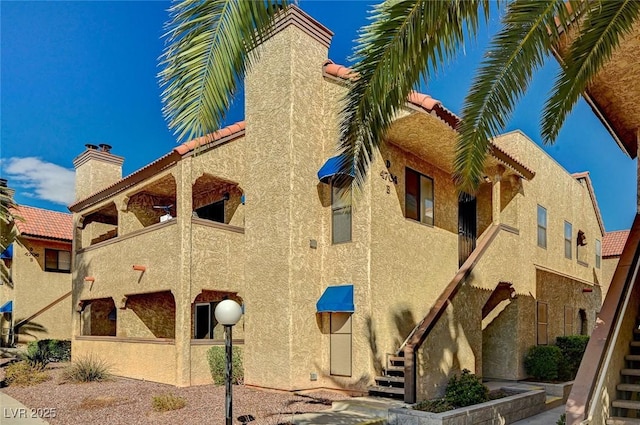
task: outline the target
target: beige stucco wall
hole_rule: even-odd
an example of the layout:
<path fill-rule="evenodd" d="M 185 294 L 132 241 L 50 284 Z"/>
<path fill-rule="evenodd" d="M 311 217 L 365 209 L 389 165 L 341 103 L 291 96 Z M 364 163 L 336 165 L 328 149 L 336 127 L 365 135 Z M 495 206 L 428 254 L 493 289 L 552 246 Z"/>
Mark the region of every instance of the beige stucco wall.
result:
<path fill-rule="evenodd" d="M 6 287 L 8 299 L 13 299 L 13 317 L 15 322 L 31 316 L 71 291 L 71 273 L 45 271 L 45 248 L 70 251 L 72 246 L 68 243 L 21 238 L 22 245 L 15 243 L 13 256 L 12 267 L 13 288 Z M 71 309 L 71 297 L 68 297 L 33 319 L 33 323 L 44 327 L 46 331 L 31 331 L 27 325 L 21 330 L 27 334 L 19 335 L 19 341 L 24 342 L 36 339 L 71 339 L 71 328 L 69 320 Z"/>
<path fill-rule="evenodd" d="M 617 256 L 615 257 L 608 257 L 602 259 L 602 280 L 601 285 L 602 297 L 603 303 L 605 298 L 612 279 L 618 264 L 621 257 Z"/>
<path fill-rule="evenodd" d="M 76 168 L 76 175 L 75 200 L 83 199 L 116 182 L 122 177 L 122 172 L 121 165 L 109 161 L 93 160 L 83 164 Z"/>
<path fill-rule="evenodd" d="M 366 389 L 383 365 L 385 354 L 395 352 L 418 321 L 423 318 L 458 269 L 458 201 L 450 173 L 435 165 L 437 159 L 386 141 L 375 157 L 361 191 L 356 194 L 352 210 L 352 242 L 335 245 L 331 243 L 330 186 L 317 180 L 317 171 L 335 151 L 340 100 L 346 88 L 340 83 L 322 76 L 322 65 L 328 49 L 292 25 L 264 43 L 262 57 L 245 81 L 246 136 L 183 158 L 174 166 L 80 213 L 86 215 L 114 201 L 119 210 L 119 237 L 80 251 L 76 257 L 74 306 L 81 300 L 112 297 L 119 309 L 117 337 L 155 337 L 141 320 L 124 308 L 124 296 L 170 290 L 175 300 L 175 357 L 165 356 L 176 374 L 146 378 L 184 386 L 209 382 L 205 345 L 191 344 L 193 302 L 202 291 L 218 291 L 239 297 L 244 303 L 245 380 L 246 384 L 290 390 L 320 387 Z M 602 271 L 593 267 L 593 239 L 602 238 L 587 190 L 528 139 L 516 131 L 498 141 L 538 173 L 531 182 L 512 180 L 509 169 L 500 185 L 500 221 L 516 229 L 514 233 L 502 230 L 419 353 L 419 390 L 422 395 L 440 391 L 449 374 L 465 367 L 481 374 L 485 363 L 491 376 L 512 379 L 522 377 L 521 358 L 535 339 L 536 265 L 589 282 L 601 281 Z M 354 284 L 355 312 L 352 317 L 352 374 L 348 377 L 330 376 L 329 314 L 316 314 L 316 303 L 328 285 Z M 176 219 L 143 229 L 126 208 L 126 200 L 169 174 L 175 179 Z M 435 179 L 435 225 L 429 226 L 404 218 L 404 190 L 405 166 Z M 199 205 L 199 183 L 212 180 L 231 188 L 227 226 L 191 219 L 191 210 Z M 483 333 L 481 309 L 499 281 L 511 281 L 518 295 Z M 587 233 L 586 266 L 564 259 L 563 220 L 571 221 L 576 235 L 579 228 Z M 486 230 L 493 219 L 491 184 L 483 184 L 478 193 L 478 231 Z M 548 249 L 536 246 L 536 203 L 548 207 Z M 437 118 L 425 115 L 426 123 L 436 130 L 429 143 L 454 143 L 455 133 Z M 154 352 L 156 345 L 128 342 L 130 353 Z M 126 365 L 120 373 L 141 376 L 146 372 L 142 365 Z M 96 341 L 82 340 L 73 343 L 86 352 Z M 144 273 L 131 271 L 133 263 L 148 266 Z M 223 186 L 212 186 L 211 199 L 218 198 Z M 94 285 L 83 283 L 84 276 L 95 276 Z M 397 184 L 384 178 L 386 172 L 397 177 Z M 245 194 L 245 206 L 239 203 L 240 194 Z M 118 361 L 138 363 L 118 356 Z"/>

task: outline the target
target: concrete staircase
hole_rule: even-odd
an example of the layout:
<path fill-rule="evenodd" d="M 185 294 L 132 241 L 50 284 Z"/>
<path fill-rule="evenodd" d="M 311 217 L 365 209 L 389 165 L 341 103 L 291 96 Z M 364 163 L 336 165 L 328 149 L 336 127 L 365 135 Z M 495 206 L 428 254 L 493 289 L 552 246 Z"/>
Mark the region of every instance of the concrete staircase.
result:
<path fill-rule="evenodd" d="M 402 355 L 387 355 L 387 362 L 386 366 L 383 370 L 383 375 L 375 377 L 376 385 L 368 388 L 369 394 L 372 396 L 384 397 L 402 400 L 404 399 L 404 387 L 405 383 L 404 370 L 404 361 L 403 352 Z"/>
<path fill-rule="evenodd" d="M 606 425 L 640 425 L 640 316 L 636 320 L 636 325 L 633 331 L 633 339 L 630 343 L 629 354 L 625 356 L 626 367 L 620 371 L 621 381 L 616 387 L 618 394 L 618 399 L 611 401 L 612 411 L 615 415 L 606 420 Z"/>

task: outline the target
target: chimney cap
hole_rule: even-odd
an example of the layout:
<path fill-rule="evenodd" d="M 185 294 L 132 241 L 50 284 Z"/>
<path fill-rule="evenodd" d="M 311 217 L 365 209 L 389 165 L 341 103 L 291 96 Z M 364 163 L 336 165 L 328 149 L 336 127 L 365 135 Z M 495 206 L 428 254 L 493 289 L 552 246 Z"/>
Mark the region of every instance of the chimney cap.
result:
<path fill-rule="evenodd" d="M 85 143 L 85 147 L 89 150 L 97 150 L 98 148 L 98 146 L 94 144 L 87 143 L 86 145 Z"/>
<path fill-rule="evenodd" d="M 108 153 L 109 153 L 112 147 L 111 145 L 103 143 L 102 142 L 99 146 L 103 152 Z"/>

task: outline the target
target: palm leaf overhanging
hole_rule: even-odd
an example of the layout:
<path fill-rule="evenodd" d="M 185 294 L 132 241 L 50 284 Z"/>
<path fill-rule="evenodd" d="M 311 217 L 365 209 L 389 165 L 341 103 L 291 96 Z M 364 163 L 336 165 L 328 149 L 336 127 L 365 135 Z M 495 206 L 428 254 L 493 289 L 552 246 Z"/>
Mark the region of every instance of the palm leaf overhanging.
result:
<path fill-rule="evenodd" d="M 15 222 L 19 221 L 23 219 L 15 214 L 17 206 L 10 191 L 4 186 L 0 186 L 0 253 L 4 252 L 12 243 L 20 241 L 17 238 L 18 234 Z M 10 273 L 4 262 L 0 260 L 0 283 L 5 284 L 12 285 Z"/>
<path fill-rule="evenodd" d="M 489 0 L 430 0 L 426 1 L 388 1 L 375 7 L 372 23 L 362 29 L 355 53 L 354 78 L 350 82 L 342 113 L 340 150 L 344 159 L 343 174 L 347 176 L 352 166 L 354 170 L 356 185 L 360 187 L 364 180 L 374 152 L 397 111 L 405 104 L 407 96 L 421 77 L 428 78 L 461 49 L 465 38 L 465 24 L 470 35 L 475 34 L 484 10 L 484 19 L 488 18 Z"/>
<path fill-rule="evenodd" d="M 184 141 L 209 134 L 220 128 L 225 115 L 259 49 L 254 49 L 271 29 L 278 11 L 287 5 L 288 0 L 260 0 L 256 1 L 236 0 L 186 0 L 175 4 L 169 9 L 170 19 L 166 26 L 166 46 L 160 61 L 164 68 L 159 75 L 161 85 L 164 89 L 162 96 L 164 114 L 169 126 L 180 140 Z"/>
<path fill-rule="evenodd" d="M 611 58 L 612 54 L 619 45 L 621 38 L 630 32 L 634 23 L 638 21 L 640 14 L 640 3 L 636 0 L 612 1 L 592 2 L 585 4 L 587 8 L 584 19 L 579 23 L 579 34 L 563 59 L 565 72 L 558 74 L 551 95 L 545 105 L 542 120 L 542 135 L 546 143 L 555 140 L 567 116 L 598 72 Z"/>
<path fill-rule="evenodd" d="M 632 0 L 616 1 L 514 0 L 508 4 L 502 20 L 502 27 L 490 44 L 489 53 L 481 64 L 464 103 L 454 166 L 456 181 L 460 190 L 473 193 L 481 180 L 485 158 L 489 151 L 489 140 L 503 130 L 518 100 L 525 92 L 535 73 L 551 55 L 562 31 L 576 27 L 577 36 L 563 62 L 557 81 L 545 110 L 542 124 L 545 141 L 552 142 L 564 120 L 593 77 L 610 58 L 619 41 L 638 19 L 640 3 Z M 476 33 L 482 9 L 486 18 L 490 10 L 486 1 L 466 1 L 397 0 L 385 2 L 374 9 L 373 23 L 364 28 L 356 51 L 354 71 L 359 74 L 350 84 L 341 118 L 341 150 L 346 158 L 343 165 L 343 173 L 353 167 L 356 172 L 356 186 L 362 185 L 374 151 L 380 144 L 397 111 L 404 105 L 407 95 L 418 83 L 421 77 L 426 79 L 447 59 L 457 53 L 464 39 L 464 29 L 472 38 Z"/>

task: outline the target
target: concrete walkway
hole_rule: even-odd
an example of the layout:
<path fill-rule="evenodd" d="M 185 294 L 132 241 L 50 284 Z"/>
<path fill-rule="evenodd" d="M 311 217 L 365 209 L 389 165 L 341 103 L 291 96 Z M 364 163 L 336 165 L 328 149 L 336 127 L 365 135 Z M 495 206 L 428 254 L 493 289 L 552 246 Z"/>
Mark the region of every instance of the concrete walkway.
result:
<path fill-rule="evenodd" d="M 511 425 L 555 425 L 559 419 L 561 415 L 565 412 L 565 405 L 559 406 L 539 414 L 516 422 Z"/>
<path fill-rule="evenodd" d="M 47 413 L 54 414 L 53 412 L 38 411 L 28 408 L 15 399 L 0 391 L 0 425 L 42 425 L 48 423 L 38 417 L 38 414 L 42 415 Z"/>

